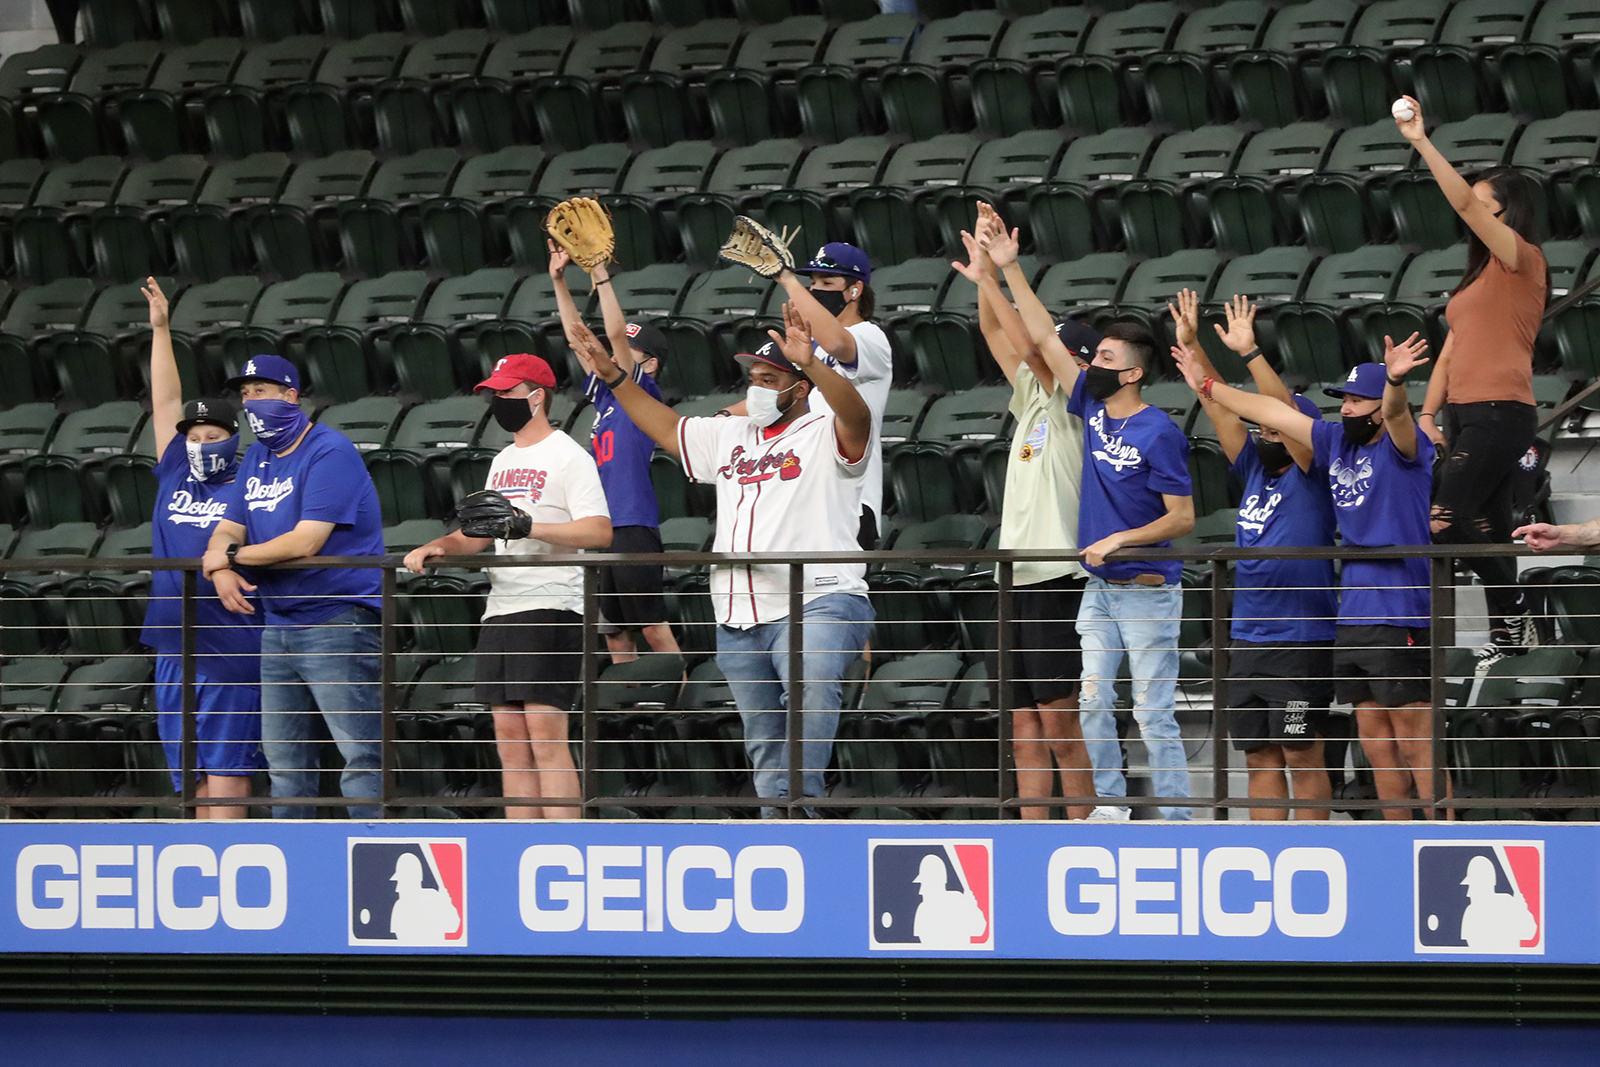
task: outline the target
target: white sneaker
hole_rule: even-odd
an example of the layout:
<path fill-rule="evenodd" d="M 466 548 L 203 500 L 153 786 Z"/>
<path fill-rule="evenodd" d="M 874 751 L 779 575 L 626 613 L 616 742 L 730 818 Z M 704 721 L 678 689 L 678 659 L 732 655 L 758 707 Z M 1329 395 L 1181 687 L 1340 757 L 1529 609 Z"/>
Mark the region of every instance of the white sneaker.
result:
<path fill-rule="evenodd" d="M 1540 643 L 1534 614 L 1529 611 L 1506 620 L 1511 645 L 1527 648 L 1537 647 Z"/>
<path fill-rule="evenodd" d="M 1129 807 L 1113 806 L 1096 806 L 1088 817 L 1086 821 L 1097 822 L 1121 822 L 1130 820 L 1131 813 Z"/>
<path fill-rule="evenodd" d="M 1497 663 L 1511 656 L 1510 646 L 1491 641 L 1483 646 L 1475 653 L 1474 666 L 1474 673 L 1482 674 Z"/>

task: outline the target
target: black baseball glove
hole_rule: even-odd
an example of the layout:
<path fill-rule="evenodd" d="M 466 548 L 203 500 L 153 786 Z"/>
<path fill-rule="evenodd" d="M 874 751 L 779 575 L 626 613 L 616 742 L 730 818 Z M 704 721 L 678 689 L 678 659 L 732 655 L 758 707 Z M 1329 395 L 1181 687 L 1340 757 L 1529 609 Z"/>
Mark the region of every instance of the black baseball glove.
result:
<path fill-rule="evenodd" d="M 526 538 L 531 530 L 532 518 L 498 491 L 484 490 L 469 494 L 458 503 L 457 514 L 462 533 L 468 537 L 510 540 Z"/>

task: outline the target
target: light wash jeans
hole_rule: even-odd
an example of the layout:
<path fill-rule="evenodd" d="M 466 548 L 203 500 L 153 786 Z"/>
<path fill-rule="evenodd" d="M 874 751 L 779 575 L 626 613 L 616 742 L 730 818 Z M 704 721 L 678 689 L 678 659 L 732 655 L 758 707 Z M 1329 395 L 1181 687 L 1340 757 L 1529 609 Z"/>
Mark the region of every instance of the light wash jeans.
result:
<path fill-rule="evenodd" d="M 789 622 L 785 619 L 742 630 L 720 625 L 717 634 L 717 663 L 728 681 L 742 718 L 746 749 L 752 764 L 757 795 L 764 798 L 788 797 L 787 704 Z M 803 663 L 802 724 L 803 795 L 820 797 L 838 723 L 843 673 L 861 655 L 876 614 L 867 596 L 838 593 L 815 598 L 805 606 L 803 614 Z M 763 817 L 771 817 L 777 809 L 763 808 Z"/>
<path fill-rule="evenodd" d="M 1114 714 L 1115 684 L 1125 652 L 1129 658 L 1135 719 L 1146 749 L 1156 795 L 1164 797 L 1191 796 L 1185 752 L 1175 717 L 1175 690 L 1179 667 L 1178 641 L 1182 606 L 1181 586 L 1113 585 L 1097 577 L 1089 578 L 1075 625 L 1081 641 L 1083 664 L 1080 697 L 1080 722 L 1094 772 L 1096 792 L 1100 797 L 1123 798 L 1128 794 Z M 1163 816 L 1171 821 L 1191 818 L 1190 807 L 1160 807 Z"/>
<path fill-rule="evenodd" d="M 381 639 L 376 612 L 358 605 L 324 623 L 304 628 L 265 627 L 262 636 L 261 673 L 262 740 L 274 797 L 315 797 L 319 795 L 319 742 L 313 740 L 314 716 L 320 713 L 345 760 L 340 789 L 345 797 L 377 797 L 381 794 L 380 757 L 381 717 L 380 664 Z M 274 818 L 313 818 L 317 812 L 314 806 L 274 806 Z M 347 811 L 352 819 L 377 819 L 380 807 L 350 806 Z"/>

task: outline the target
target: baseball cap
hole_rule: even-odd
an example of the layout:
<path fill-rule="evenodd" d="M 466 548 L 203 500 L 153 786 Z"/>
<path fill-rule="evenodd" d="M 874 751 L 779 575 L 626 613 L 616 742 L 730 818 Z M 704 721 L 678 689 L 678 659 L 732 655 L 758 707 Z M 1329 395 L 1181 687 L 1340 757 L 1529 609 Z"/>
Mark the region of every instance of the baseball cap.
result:
<path fill-rule="evenodd" d="M 782 371 L 804 378 L 809 377 L 785 356 L 775 342 L 769 340 L 758 348 L 754 353 L 741 353 L 735 355 L 736 361 L 746 368 L 757 362 L 765 363 Z"/>
<path fill-rule="evenodd" d="M 240 388 L 247 380 L 260 380 L 274 382 L 298 391 L 301 387 L 298 371 L 292 362 L 280 356 L 271 354 L 254 355 L 245 363 L 238 374 L 228 380 L 225 384 L 228 388 Z"/>
<path fill-rule="evenodd" d="M 845 242 L 833 242 L 822 245 L 807 264 L 795 269 L 796 274 L 815 274 L 840 275 L 865 282 L 870 281 L 871 269 L 867 254 L 861 249 Z"/>
<path fill-rule="evenodd" d="M 1343 385 L 1326 387 L 1323 391 L 1329 396 L 1340 398 L 1350 395 L 1363 398 L 1382 399 L 1387 381 L 1387 371 L 1384 364 L 1375 362 L 1366 362 L 1358 365 L 1351 369 Z"/>
<path fill-rule="evenodd" d="M 484 389 L 499 390 L 509 389 L 525 381 L 544 388 L 553 389 L 557 387 L 555 376 L 548 363 L 536 355 L 520 353 L 506 356 L 497 361 L 489 377 L 474 387 L 475 391 Z"/>
<path fill-rule="evenodd" d="M 217 426 L 232 434 L 237 433 L 237 411 L 233 404 L 225 400 L 215 399 L 189 401 L 184 405 L 183 417 L 176 425 L 176 429 L 179 434 L 185 434 L 196 425 L 204 424 Z"/>
<path fill-rule="evenodd" d="M 630 345 L 649 356 L 664 361 L 668 353 L 668 343 L 664 334 L 653 324 L 646 322 L 630 322 L 625 326 Z"/>
<path fill-rule="evenodd" d="M 1056 323 L 1055 329 L 1057 336 L 1072 354 L 1086 361 L 1092 360 L 1102 339 L 1101 333 L 1084 323 L 1069 319 L 1062 319 Z"/>

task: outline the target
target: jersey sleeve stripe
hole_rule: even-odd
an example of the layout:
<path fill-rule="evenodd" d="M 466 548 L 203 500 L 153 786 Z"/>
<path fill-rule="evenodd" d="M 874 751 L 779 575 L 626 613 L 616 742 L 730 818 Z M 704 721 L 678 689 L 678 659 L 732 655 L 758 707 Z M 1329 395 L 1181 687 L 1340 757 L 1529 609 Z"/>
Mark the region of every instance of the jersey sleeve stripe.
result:
<path fill-rule="evenodd" d="M 690 452 L 686 439 L 687 418 L 680 418 L 677 427 L 677 436 L 679 447 L 680 460 L 690 480 L 694 481 L 698 480 L 691 463 Z"/>

